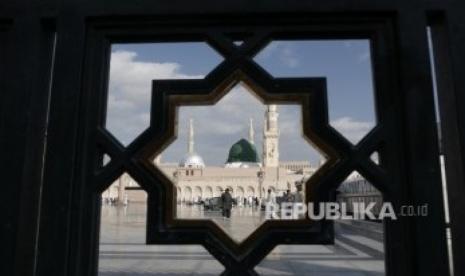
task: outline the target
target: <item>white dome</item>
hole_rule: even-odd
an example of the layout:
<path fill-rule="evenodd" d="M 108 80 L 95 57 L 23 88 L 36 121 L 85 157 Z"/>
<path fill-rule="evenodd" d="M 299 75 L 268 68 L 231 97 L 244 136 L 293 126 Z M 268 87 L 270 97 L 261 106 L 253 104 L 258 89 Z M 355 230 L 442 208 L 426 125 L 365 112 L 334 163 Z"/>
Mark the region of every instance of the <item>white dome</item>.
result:
<path fill-rule="evenodd" d="M 187 155 L 180 161 L 179 165 L 180 167 L 189 168 L 204 168 L 205 166 L 204 162 L 201 156 L 200 156 L 195 153 L 192 153 Z"/>

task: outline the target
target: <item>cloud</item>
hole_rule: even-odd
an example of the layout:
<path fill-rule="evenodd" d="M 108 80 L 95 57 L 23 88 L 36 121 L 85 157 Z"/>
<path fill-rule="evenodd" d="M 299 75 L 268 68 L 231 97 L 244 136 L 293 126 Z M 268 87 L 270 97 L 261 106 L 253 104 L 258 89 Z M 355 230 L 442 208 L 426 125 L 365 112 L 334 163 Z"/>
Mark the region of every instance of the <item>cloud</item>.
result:
<path fill-rule="evenodd" d="M 295 53 L 295 48 L 294 50 L 295 45 L 291 42 L 283 41 L 274 41 L 265 48 L 259 55 L 259 59 L 269 59 L 274 58 L 278 60 L 282 64 L 290 68 L 294 68 L 299 67 L 300 63 L 299 59 Z"/>
<path fill-rule="evenodd" d="M 291 47 L 287 42 L 282 49 L 279 57 L 282 62 L 287 66 L 291 68 L 295 68 L 299 66 L 299 60 L 295 54 Z"/>
<path fill-rule="evenodd" d="M 152 83 L 152 79 L 182 79 L 203 78 L 203 75 L 189 75 L 181 73 L 182 65 L 172 62 L 162 63 L 141 61 L 137 60 L 137 53 L 130 51 L 116 51 L 111 54 L 110 75 L 107 116 L 107 127 L 123 144 L 127 144 L 132 141 L 135 137 L 148 127 L 149 119 Z"/>
<path fill-rule="evenodd" d="M 345 48 L 349 48 L 353 47 L 353 45 L 352 41 L 348 40 L 344 40 L 343 44 Z"/>
<path fill-rule="evenodd" d="M 178 139 L 171 144 L 163 154 L 163 159 L 167 162 L 177 162 L 186 152 L 188 120 L 194 118 L 195 134 L 195 151 L 201 155 L 206 163 L 219 165 L 224 163 L 231 145 L 242 138 L 248 138 L 248 131 L 249 117 L 254 119 L 255 141 L 258 153 L 261 157 L 265 106 L 243 86 L 236 86 L 214 106 L 185 106 L 180 108 L 179 112 Z M 316 153 L 301 136 L 301 117 L 300 105 L 278 105 L 279 122 L 281 134 L 280 145 L 281 160 L 310 160 L 314 163 L 318 161 Z"/>
<path fill-rule="evenodd" d="M 194 118 L 195 130 L 195 143 L 196 151 L 203 157 L 207 164 L 222 164 L 226 159 L 230 146 L 241 138 L 248 138 L 248 128 L 249 118 L 254 118 L 255 134 L 255 141 L 258 152 L 261 156 L 264 114 L 265 106 L 243 86 L 237 86 L 215 105 L 211 106 L 187 106 L 179 108 L 178 129 L 178 138 L 162 153 L 164 162 L 177 162 L 186 154 L 187 144 L 187 127 L 189 118 Z M 123 144 L 128 144 L 139 134 L 148 127 L 150 115 L 151 84 L 153 79 L 182 79 L 203 78 L 203 75 L 189 75 L 184 73 L 182 64 L 171 62 L 151 62 L 138 60 L 137 52 L 127 51 L 114 51 L 111 57 L 107 127 Z M 287 105 L 279 107 L 281 131 L 280 150 L 281 160 L 310 160 L 314 163 L 318 160 L 314 152 L 301 136 L 300 113 L 300 107 L 296 106 Z M 279 50 L 290 58 L 288 66 L 292 66 L 292 52 Z"/>
<path fill-rule="evenodd" d="M 280 43 L 281 42 L 273 42 L 269 44 L 260 52 L 259 53 L 258 57 L 263 59 L 267 59 L 271 57 L 275 52 L 277 50 Z"/>
<path fill-rule="evenodd" d="M 369 61 L 369 60 L 371 56 L 369 51 L 361 53 L 357 56 L 357 63 L 363 63 Z"/>
<path fill-rule="evenodd" d="M 340 118 L 333 120 L 330 124 L 350 141 L 355 143 L 362 139 L 374 126 L 374 122 L 358 121 L 350 117 L 340 117 Z"/>
<path fill-rule="evenodd" d="M 164 159 L 170 161 L 175 161 L 179 159 L 179 152 L 176 148 L 182 148 L 185 155 L 185 145 L 187 142 L 187 134 L 188 122 L 190 118 L 194 119 L 195 133 L 195 150 L 202 155 L 207 164 L 221 164 L 225 161 L 230 146 L 239 139 L 248 137 L 248 131 L 249 117 L 254 119 L 256 138 L 258 142 L 258 135 L 262 132 L 260 123 L 263 119 L 264 105 L 243 86 L 239 85 L 235 87 L 218 102 L 214 105 L 204 106 L 183 106 L 179 109 L 178 120 L 178 139 L 173 142 L 164 153 Z"/>
<path fill-rule="evenodd" d="M 289 120 L 285 121 L 281 120 L 279 126 L 281 136 L 290 136 L 301 135 L 302 133 L 302 129 L 301 120 L 295 120 L 295 119 L 291 121 Z"/>

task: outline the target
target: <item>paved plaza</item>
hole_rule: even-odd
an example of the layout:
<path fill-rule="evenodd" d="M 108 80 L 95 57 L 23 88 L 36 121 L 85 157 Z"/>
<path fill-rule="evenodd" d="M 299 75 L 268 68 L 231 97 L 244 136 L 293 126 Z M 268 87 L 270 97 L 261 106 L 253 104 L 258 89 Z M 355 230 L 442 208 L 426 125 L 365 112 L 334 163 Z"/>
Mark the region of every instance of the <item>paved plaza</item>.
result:
<path fill-rule="evenodd" d="M 220 275 L 224 268 L 202 246 L 184 245 L 145 245 L 145 204 L 132 203 L 125 207 L 110 206 L 106 205 L 102 207 L 99 268 L 99 275 L 104 276 L 129 275 L 141 276 L 156 275 Z M 331 276 L 335 275 L 352 276 L 374 276 L 384 275 L 384 263 L 383 244 L 379 236 L 367 235 L 360 231 L 345 227 L 337 227 L 336 243 L 330 246 L 316 245 L 286 245 L 278 246 L 255 270 L 261 275 L 314 275 Z M 250 207 L 235 207 L 230 220 L 224 221 L 217 212 L 203 212 L 199 206 L 184 206 L 178 209 L 178 216 L 184 218 L 190 218 L 202 215 L 214 220 L 229 233 L 233 234 L 236 239 L 241 240 L 253 231 L 262 221 L 262 216 L 260 212 Z"/>
<path fill-rule="evenodd" d="M 234 239 L 240 242 L 246 238 L 264 222 L 264 213 L 257 208 L 251 207 L 239 207 L 233 208 L 231 212 L 232 218 L 228 219 L 223 218 L 220 211 L 204 211 L 202 205 L 195 205 L 191 206 L 178 206 L 178 210 L 177 214 L 178 218 L 184 218 L 188 219 L 197 218 L 207 218 L 212 220 Z"/>

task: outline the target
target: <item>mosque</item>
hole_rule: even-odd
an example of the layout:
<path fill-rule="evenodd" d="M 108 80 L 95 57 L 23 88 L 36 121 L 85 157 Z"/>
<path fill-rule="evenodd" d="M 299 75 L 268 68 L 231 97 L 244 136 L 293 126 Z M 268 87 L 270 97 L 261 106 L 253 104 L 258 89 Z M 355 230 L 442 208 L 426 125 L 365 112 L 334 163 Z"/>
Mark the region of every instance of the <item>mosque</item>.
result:
<path fill-rule="evenodd" d="M 279 139 L 280 135 L 278 117 L 277 105 L 268 105 L 265 109 L 262 154 L 261 159 L 257 152 L 254 140 L 254 129 L 252 120 L 250 118 L 248 139 L 243 138 L 232 145 L 223 166 L 213 166 L 206 164 L 200 154 L 195 152 L 194 133 L 194 123 L 192 118 L 189 122 L 189 133 L 187 153 L 178 163 L 163 163 L 160 155 L 155 159 L 154 164 L 169 177 L 177 188 L 177 203 L 193 203 L 210 198 L 220 196 L 225 189 L 229 188 L 233 196 L 241 202 L 245 199 L 250 200 L 254 197 L 264 198 L 269 188 L 279 195 L 287 190 L 296 192 L 300 183 L 311 176 L 316 170 L 318 166 L 312 166 L 309 161 L 279 161 Z M 111 185 L 102 195 L 104 199 L 109 198 L 116 199 L 120 202 L 142 201 L 146 200 L 146 195 L 126 173 Z"/>

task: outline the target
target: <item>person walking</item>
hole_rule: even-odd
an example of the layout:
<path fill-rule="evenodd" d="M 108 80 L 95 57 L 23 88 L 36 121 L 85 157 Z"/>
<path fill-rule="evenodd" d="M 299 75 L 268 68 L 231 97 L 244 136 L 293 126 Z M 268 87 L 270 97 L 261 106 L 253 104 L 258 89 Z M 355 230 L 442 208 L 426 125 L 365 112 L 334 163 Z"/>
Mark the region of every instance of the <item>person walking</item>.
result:
<path fill-rule="evenodd" d="M 276 213 L 277 211 L 278 206 L 275 193 L 270 189 L 268 189 L 268 193 L 266 199 L 266 205 L 265 210 L 269 210 L 271 212 L 266 216 L 273 219 L 278 217 Z M 269 205 L 271 206 L 266 206 Z"/>
<path fill-rule="evenodd" d="M 232 197 L 229 191 L 229 189 L 228 187 L 222 195 L 221 194 L 222 204 L 222 211 L 223 217 L 228 218 L 230 218 L 233 201 Z"/>
<path fill-rule="evenodd" d="M 286 191 L 283 196 L 283 201 L 286 202 L 293 202 L 294 200 L 294 198 L 292 194 L 291 194 L 289 189 L 287 190 Z"/>

